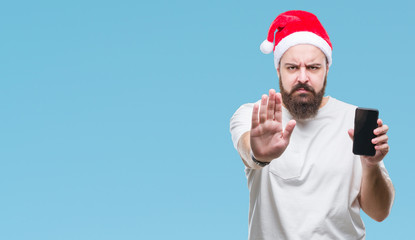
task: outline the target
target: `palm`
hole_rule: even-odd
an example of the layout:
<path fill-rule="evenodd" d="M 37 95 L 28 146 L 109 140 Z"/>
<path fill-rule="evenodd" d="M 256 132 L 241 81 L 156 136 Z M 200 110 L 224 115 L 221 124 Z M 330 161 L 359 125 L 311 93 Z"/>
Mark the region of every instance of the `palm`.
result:
<path fill-rule="evenodd" d="M 269 161 L 280 156 L 286 149 L 289 143 L 290 136 L 295 126 L 295 121 L 293 120 L 288 123 L 284 132 L 282 127 L 281 100 L 281 94 L 276 94 L 274 90 L 270 90 L 269 99 L 265 94 L 261 100 L 261 108 L 256 103 L 252 115 L 252 125 L 250 135 L 251 146 L 253 153 L 257 159 L 264 161 Z"/>

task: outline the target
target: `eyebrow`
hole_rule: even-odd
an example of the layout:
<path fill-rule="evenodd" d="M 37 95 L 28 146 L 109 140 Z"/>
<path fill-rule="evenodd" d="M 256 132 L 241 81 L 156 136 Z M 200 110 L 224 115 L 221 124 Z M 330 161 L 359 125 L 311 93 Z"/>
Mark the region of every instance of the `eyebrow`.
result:
<path fill-rule="evenodd" d="M 306 64 L 306 67 L 312 66 L 316 67 L 320 67 L 323 65 L 319 63 L 312 63 L 310 64 Z M 298 64 L 292 63 L 285 63 L 284 66 L 299 66 Z"/>
<path fill-rule="evenodd" d="M 316 67 L 320 67 L 323 65 L 319 63 L 312 63 L 305 66 L 308 66 L 306 67 L 311 66 Z"/>

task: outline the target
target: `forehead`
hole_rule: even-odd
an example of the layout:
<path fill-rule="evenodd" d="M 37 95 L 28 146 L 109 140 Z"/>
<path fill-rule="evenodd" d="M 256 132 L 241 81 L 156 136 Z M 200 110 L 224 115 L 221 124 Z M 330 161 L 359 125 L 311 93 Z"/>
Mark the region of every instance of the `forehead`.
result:
<path fill-rule="evenodd" d="M 301 45 L 296 45 L 291 47 L 285 52 L 281 58 L 281 63 L 294 63 L 298 64 L 305 63 L 319 63 L 323 64 L 326 60 L 326 57 L 324 53 L 317 47 L 313 45 L 307 44 L 299 44 Z"/>

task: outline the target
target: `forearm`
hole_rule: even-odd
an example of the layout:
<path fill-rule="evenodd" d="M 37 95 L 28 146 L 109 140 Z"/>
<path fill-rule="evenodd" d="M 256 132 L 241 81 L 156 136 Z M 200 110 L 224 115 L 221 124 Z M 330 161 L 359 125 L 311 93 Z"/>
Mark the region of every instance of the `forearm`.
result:
<path fill-rule="evenodd" d="M 389 214 L 391 209 L 395 194 L 393 186 L 391 182 L 382 172 L 378 163 L 372 166 L 362 163 L 363 172 L 362 178 L 361 193 L 359 201 L 363 211 L 376 221 L 383 221 Z"/>
<path fill-rule="evenodd" d="M 255 169 L 259 169 L 263 167 L 261 167 L 252 160 L 251 155 L 250 135 L 250 132 L 247 132 L 243 134 L 238 142 L 238 151 L 241 158 L 246 167 Z"/>

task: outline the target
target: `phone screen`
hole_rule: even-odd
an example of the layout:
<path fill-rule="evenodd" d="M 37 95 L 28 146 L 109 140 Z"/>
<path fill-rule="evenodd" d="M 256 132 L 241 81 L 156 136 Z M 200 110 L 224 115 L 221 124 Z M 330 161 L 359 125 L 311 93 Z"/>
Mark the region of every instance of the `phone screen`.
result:
<path fill-rule="evenodd" d="M 377 127 L 377 121 L 379 113 L 377 109 L 361 108 L 357 108 L 355 112 L 354 134 L 353 145 L 353 154 L 359 155 L 374 156 L 376 152 L 374 145 L 371 141 L 376 137 L 373 132 Z"/>

